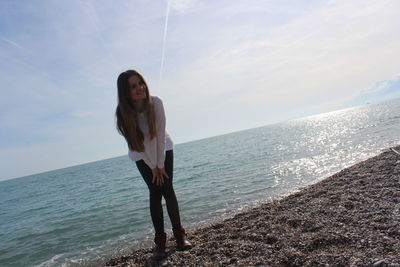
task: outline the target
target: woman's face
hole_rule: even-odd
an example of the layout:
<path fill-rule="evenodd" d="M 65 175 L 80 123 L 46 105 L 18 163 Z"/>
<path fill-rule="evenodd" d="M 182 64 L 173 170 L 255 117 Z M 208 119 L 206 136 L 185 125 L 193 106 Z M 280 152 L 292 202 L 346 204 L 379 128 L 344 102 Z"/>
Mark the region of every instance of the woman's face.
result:
<path fill-rule="evenodd" d="M 133 101 L 142 100 L 146 98 L 146 85 L 140 79 L 137 75 L 135 75 L 128 78 L 128 80 L 130 91 L 130 96 Z"/>

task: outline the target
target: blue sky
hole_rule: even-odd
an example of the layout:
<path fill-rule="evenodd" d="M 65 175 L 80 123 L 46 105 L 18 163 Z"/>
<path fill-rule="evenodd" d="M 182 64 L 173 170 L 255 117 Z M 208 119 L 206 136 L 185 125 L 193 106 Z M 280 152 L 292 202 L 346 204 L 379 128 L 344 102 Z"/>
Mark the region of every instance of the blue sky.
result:
<path fill-rule="evenodd" d="M 128 151 L 125 142 L 115 129 L 114 112 L 116 105 L 116 79 L 119 73 L 128 69 L 136 69 L 144 75 L 152 93 L 163 98 L 167 116 L 167 127 L 175 144 L 264 125 L 392 97 L 400 97 L 400 22 L 400 2 L 396 0 L 279 1 L 235 0 L 173 0 L 169 1 L 147 0 L 123 1 L 87 0 L 53 1 L 1 0 L 0 5 L 0 170 L 0 180 L 16 177 L 122 155 Z"/>

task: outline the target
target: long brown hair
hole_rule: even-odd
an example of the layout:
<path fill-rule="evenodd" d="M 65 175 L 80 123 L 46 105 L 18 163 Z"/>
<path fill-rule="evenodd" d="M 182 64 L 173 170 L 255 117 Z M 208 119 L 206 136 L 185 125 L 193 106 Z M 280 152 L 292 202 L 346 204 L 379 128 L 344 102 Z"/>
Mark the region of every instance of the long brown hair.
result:
<path fill-rule="evenodd" d="M 121 73 L 117 79 L 118 97 L 118 104 L 115 112 L 117 129 L 120 134 L 123 135 L 130 149 L 141 152 L 145 150 L 143 142 L 144 140 L 144 136 L 138 125 L 137 114 L 134 109 L 134 105 L 130 95 L 130 88 L 128 80 L 131 77 L 135 75 L 145 84 L 146 99 L 144 99 L 144 108 L 149 127 L 150 139 L 153 139 L 156 135 L 156 130 L 154 108 L 152 98 L 151 98 L 147 84 L 141 74 L 134 70 L 128 70 Z"/>

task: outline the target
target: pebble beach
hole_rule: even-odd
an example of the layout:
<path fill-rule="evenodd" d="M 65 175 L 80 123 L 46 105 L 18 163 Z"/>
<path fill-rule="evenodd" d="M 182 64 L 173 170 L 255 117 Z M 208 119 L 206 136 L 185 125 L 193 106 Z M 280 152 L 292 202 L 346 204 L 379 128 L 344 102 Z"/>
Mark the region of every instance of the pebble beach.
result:
<path fill-rule="evenodd" d="M 167 246 L 167 258 L 157 261 L 152 256 L 152 248 L 140 249 L 128 254 L 105 260 L 104 266 L 400 266 L 400 154 L 395 153 L 400 150 L 400 146 L 385 150 L 376 156 L 345 169 L 315 184 L 303 188 L 292 194 L 237 214 L 230 218 L 204 226 L 188 233 L 188 238 L 195 245 L 190 251 L 176 251 L 174 241 L 170 234 Z"/>

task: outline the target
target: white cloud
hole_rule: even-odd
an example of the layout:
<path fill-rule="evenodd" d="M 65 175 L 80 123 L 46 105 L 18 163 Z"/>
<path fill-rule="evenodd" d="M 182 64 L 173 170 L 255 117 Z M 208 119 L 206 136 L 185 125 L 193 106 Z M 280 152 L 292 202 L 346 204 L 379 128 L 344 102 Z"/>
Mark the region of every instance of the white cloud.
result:
<path fill-rule="evenodd" d="M 183 12 L 190 8 L 194 7 L 198 1 L 199 0 L 166 0 L 168 6 L 169 5 L 170 5 L 170 9 L 178 11 Z"/>
<path fill-rule="evenodd" d="M 164 94 L 172 104 L 171 111 L 174 117 L 173 127 L 179 127 L 178 133 L 185 130 L 178 126 L 182 121 L 190 121 L 183 124 L 188 127 L 194 131 L 210 136 L 213 131 L 221 133 L 223 128 L 237 129 L 266 124 L 277 118 L 284 119 L 278 114 L 291 113 L 287 118 L 304 115 L 308 112 L 321 112 L 331 108 L 339 107 L 358 94 L 362 88 L 368 88 L 377 81 L 398 73 L 398 64 L 400 56 L 396 47 L 400 47 L 399 26 L 397 19 L 400 14 L 399 2 L 393 1 L 335 1 L 277 27 L 267 30 L 254 28 L 256 39 L 232 42 L 229 37 L 225 40 L 215 39 L 223 25 L 210 28 L 204 36 L 211 36 L 210 50 L 205 44 L 198 52 L 207 56 L 192 59 L 188 64 L 165 75 Z M 226 36 L 233 36 L 234 30 L 224 28 L 227 32 Z M 237 118 L 237 123 L 228 121 L 232 116 Z M 241 123 L 248 117 L 248 123 Z M 179 99 L 180 103 L 176 104 L 175 98 Z M 198 122 L 206 119 L 206 123 Z M 195 118 L 191 124 L 190 118 Z"/>
<path fill-rule="evenodd" d="M 163 97 L 168 115 L 168 127 L 176 143 L 252 127 L 317 112 L 329 111 L 360 94 L 361 90 L 372 87 L 377 81 L 387 80 L 399 73 L 400 26 L 398 22 L 400 2 L 396 1 L 291 1 L 242 1 L 170 1 L 171 14 L 165 44 L 165 68 L 162 85 L 158 86 L 167 2 L 142 0 L 133 2 L 85 1 L 45 2 L 41 5 L 20 6 L 20 14 L 30 18 L 26 23 L 14 13 L 3 14 L 17 27 L 7 33 L 0 31 L 0 67 L 4 70 L 0 75 L 2 97 L 0 111 L 3 132 L 19 131 L 28 142 L 31 135 L 48 137 L 53 143 L 32 144 L 26 147 L 30 155 L 47 154 L 64 149 L 57 160 L 48 158 L 33 160 L 26 168 L 53 166 L 69 165 L 101 158 L 110 151 L 125 153 L 125 143 L 115 130 L 113 115 L 116 103 L 116 79 L 119 73 L 129 68 L 134 68 L 142 72 L 154 93 Z M 0 151 L 1 161 L 9 155 L 10 160 L 17 158 L 22 148 L 17 147 Z M 87 153 L 72 160 L 80 143 Z M 29 134 L 25 133 L 27 123 L 30 127 Z M 101 150 L 97 146 L 100 142 L 105 146 Z"/>
<path fill-rule="evenodd" d="M 394 7 L 384 5 L 387 1 L 380 4 L 373 13 L 370 7 L 365 7 L 369 12 L 363 12 L 361 2 L 353 2 L 352 6 L 347 3 L 338 4 L 317 10 L 286 25 L 277 28 L 257 40 L 231 45 L 224 44 L 224 50 L 218 55 L 200 59 L 184 72 L 182 77 L 186 77 L 196 85 L 207 86 L 203 82 L 210 80 L 218 82 L 218 77 L 223 77 L 223 81 L 228 81 L 224 75 L 232 77 L 240 74 L 241 80 L 246 77 L 254 89 L 251 94 L 258 99 L 262 99 L 259 95 L 271 96 L 264 93 L 266 88 L 274 89 L 278 87 L 288 92 L 296 92 L 300 89 L 308 88 L 307 92 L 311 95 L 319 91 L 324 94 L 335 86 L 338 93 L 343 95 L 348 93 L 348 89 L 356 91 L 365 85 L 388 73 L 388 69 L 394 69 L 393 64 L 385 69 L 380 69 L 370 76 L 360 79 L 361 75 L 371 73 L 377 64 L 390 58 L 400 56 L 394 48 L 399 45 L 399 38 L 390 43 L 381 42 L 380 38 L 388 37 L 395 34 L 398 30 L 395 16 L 388 17 Z M 212 87 L 211 91 L 193 89 L 194 94 L 216 94 L 231 90 L 233 86 L 214 86 L 207 84 Z M 356 20 L 350 16 L 354 10 L 360 10 Z M 361 80 L 370 80 L 365 83 Z"/>

